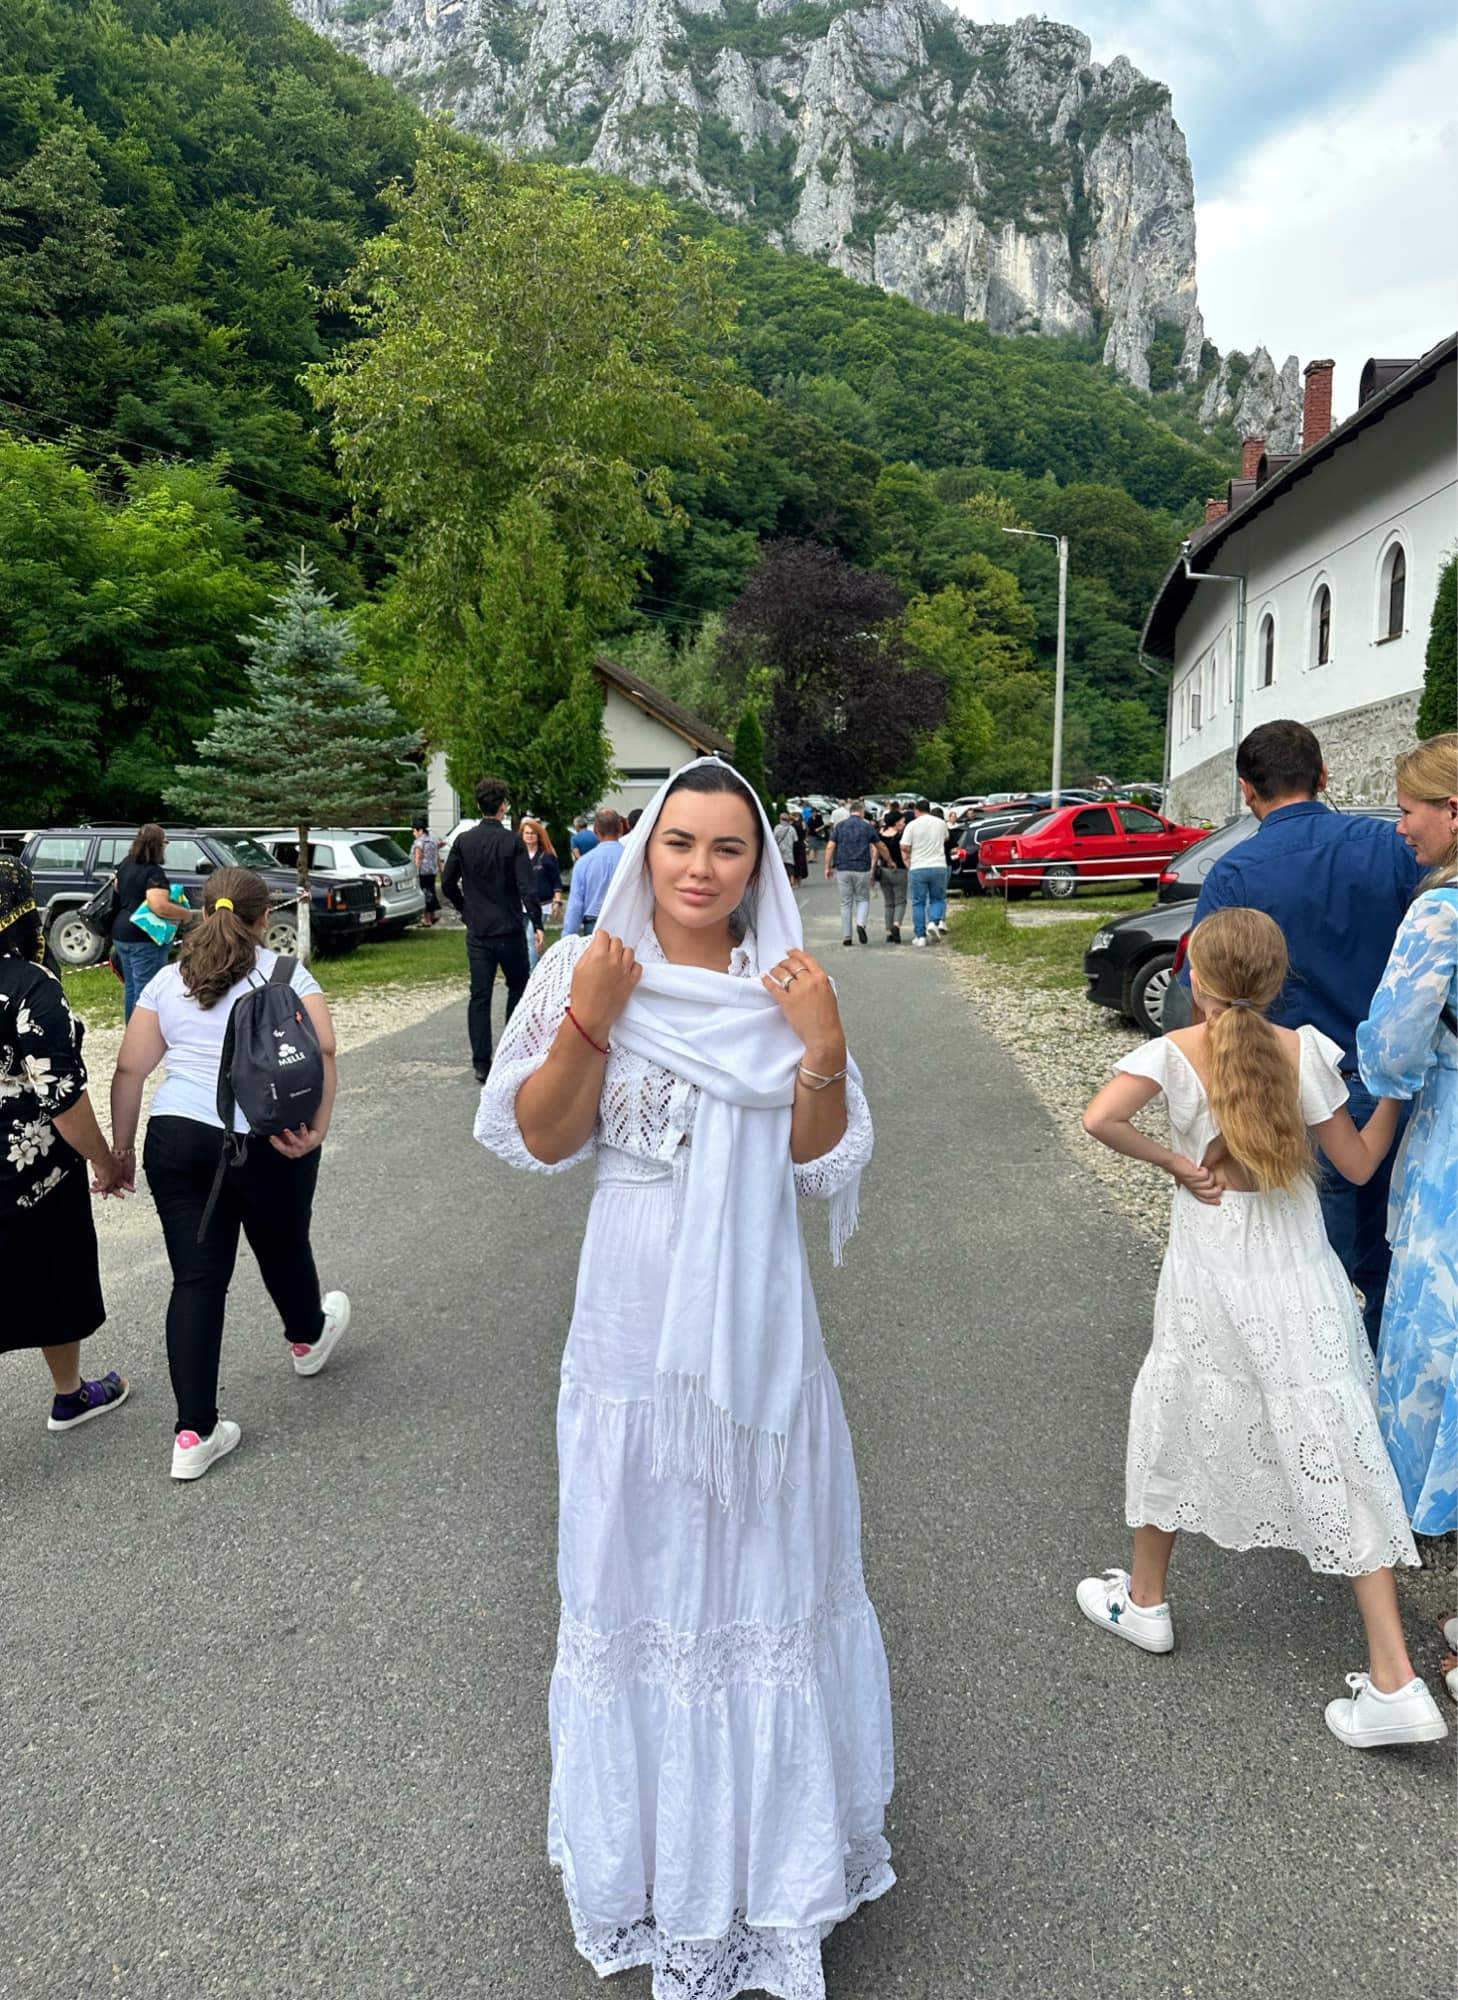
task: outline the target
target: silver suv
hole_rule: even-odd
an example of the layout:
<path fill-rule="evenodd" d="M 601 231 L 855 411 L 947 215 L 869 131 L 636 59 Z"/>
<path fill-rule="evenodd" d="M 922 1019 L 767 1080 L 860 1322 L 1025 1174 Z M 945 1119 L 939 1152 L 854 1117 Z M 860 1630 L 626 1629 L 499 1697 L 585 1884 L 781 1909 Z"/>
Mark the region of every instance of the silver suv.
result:
<path fill-rule="evenodd" d="M 323 829 L 310 833 L 309 868 L 372 882 L 376 896 L 376 935 L 398 934 L 420 919 L 426 902 L 409 854 L 388 834 L 362 834 L 355 830 Z M 296 869 L 299 843 L 296 832 L 272 831 L 257 834 L 254 838 L 286 867 Z"/>

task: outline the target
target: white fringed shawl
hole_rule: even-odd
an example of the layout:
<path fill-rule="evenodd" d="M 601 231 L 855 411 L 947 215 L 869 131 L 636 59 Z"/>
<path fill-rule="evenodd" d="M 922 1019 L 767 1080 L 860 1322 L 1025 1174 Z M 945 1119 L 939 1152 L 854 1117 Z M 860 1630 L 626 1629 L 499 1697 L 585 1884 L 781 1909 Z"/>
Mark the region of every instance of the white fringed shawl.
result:
<path fill-rule="evenodd" d="M 725 1508 L 740 1514 L 751 1491 L 763 1509 L 783 1483 L 790 1431 L 799 1406 L 804 1368 L 804 1250 L 798 1224 L 790 1139 L 796 1072 L 805 1051 L 774 1000 L 758 980 L 650 961 L 612 1033 L 622 1046 L 697 1086 L 698 1098 L 692 1134 L 675 1161 L 675 1221 L 666 1304 L 655 1367 L 654 1475 L 701 1482 Z M 652 922 L 653 898 L 646 868 L 646 847 L 673 780 L 669 779 L 627 841 L 595 928 L 620 939 L 637 940 Z M 762 807 L 744 787 L 762 821 L 765 861 L 752 915 L 759 967 L 765 972 L 803 941 L 799 916 Z M 832 1198 L 832 1249 L 837 1263 L 857 1218 L 859 1174 Z"/>

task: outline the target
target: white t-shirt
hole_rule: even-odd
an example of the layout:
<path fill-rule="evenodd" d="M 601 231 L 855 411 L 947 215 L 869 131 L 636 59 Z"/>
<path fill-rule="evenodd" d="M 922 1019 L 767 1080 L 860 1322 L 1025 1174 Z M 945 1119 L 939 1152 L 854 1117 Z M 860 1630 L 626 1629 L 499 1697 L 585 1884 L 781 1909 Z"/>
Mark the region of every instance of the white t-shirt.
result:
<path fill-rule="evenodd" d="M 222 1129 L 216 1107 L 217 1077 L 228 1021 L 234 1003 L 251 985 L 270 978 L 279 955 L 263 946 L 258 947 L 254 973 L 235 983 L 211 1008 L 203 1009 L 184 987 L 178 966 L 169 964 L 150 981 L 139 997 L 136 1005 L 155 1011 L 167 1050 L 164 1078 L 152 1104 L 151 1116 L 180 1116 Z M 301 997 L 321 992 L 318 981 L 302 965 L 296 965 L 290 983 L 293 991 Z M 234 1131 L 247 1132 L 246 1119 L 235 1109 Z"/>
<path fill-rule="evenodd" d="M 836 807 L 830 815 L 829 825 L 832 829 L 837 826 L 850 816 L 848 806 L 841 805 Z"/>
<path fill-rule="evenodd" d="M 909 869 L 946 867 L 946 823 L 934 814 L 921 814 L 902 829 L 900 840 L 901 847 L 909 854 Z"/>

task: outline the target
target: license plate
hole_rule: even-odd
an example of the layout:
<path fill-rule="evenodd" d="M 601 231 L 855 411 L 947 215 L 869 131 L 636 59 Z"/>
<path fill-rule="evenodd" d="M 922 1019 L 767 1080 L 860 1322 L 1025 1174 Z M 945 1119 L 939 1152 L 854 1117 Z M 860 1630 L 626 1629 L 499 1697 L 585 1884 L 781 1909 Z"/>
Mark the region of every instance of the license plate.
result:
<path fill-rule="evenodd" d="M 373 912 L 361 911 L 357 911 L 353 913 L 353 920 L 357 923 L 364 923 L 369 921 L 373 921 Z"/>

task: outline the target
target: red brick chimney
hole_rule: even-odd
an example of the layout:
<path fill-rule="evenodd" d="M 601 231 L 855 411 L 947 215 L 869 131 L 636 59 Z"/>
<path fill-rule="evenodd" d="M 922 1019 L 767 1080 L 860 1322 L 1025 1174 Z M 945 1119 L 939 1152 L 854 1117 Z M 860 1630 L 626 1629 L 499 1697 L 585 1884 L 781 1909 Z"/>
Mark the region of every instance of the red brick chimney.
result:
<path fill-rule="evenodd" d="M 1332 426 L 1332 386 L 1334 359 L 1320 359 L 1309 362 L 1304 369 L 1305 385 L 1301 450 L 1306 451 L 1328 434 Z"/>
<path fill-rule="evenodd" d="M 1228 511 L 1228 501 L 1224 499 L 1207 498 L 1205 505 L 1205 513 L 1204 517 L 1206 524 L 1212 523 L 1225 516 Z"/>
<path fill-rule="evenodd" d="M 1241 479 L 1252 479 L 1256 477 L 1260 459 L 1266 447 L 1265 437 L 1249 436 L 1242 439 Z"/>

